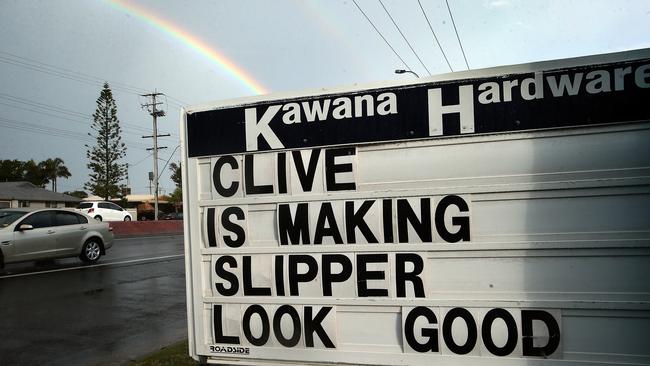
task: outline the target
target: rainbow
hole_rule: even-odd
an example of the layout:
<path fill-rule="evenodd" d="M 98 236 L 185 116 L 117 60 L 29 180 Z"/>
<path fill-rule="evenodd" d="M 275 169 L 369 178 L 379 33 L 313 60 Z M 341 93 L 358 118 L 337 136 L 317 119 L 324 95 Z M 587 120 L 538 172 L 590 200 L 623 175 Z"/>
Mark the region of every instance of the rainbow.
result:
<path fill-rule="evenodd" d="M 149 10 L 123 0 L 107 0 L 108 3 L 117 9 L 131 15 L 141 19 L 153 27 L 160 30 L 185 44 L 186 46 L 209 59 L 230 75 L 256 94 L 266 94 L 268 91 L 264 86 L 239 66 L 229 59 L 222 53 L 218 51 L 197 37 L 181 29 L 177 26 L 155 14 Z"/>

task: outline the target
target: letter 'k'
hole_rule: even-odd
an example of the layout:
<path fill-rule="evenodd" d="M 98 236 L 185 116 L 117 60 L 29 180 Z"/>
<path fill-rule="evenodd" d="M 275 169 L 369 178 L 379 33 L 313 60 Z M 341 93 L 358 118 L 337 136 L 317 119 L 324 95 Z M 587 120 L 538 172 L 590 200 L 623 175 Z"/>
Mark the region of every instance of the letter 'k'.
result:
<path fill-rule="evenodd" d="M 459 104 L 442 106 L 442 94 L 440 88 L 428 89 L 428 104 L 429 126 L 429 136 L 439 136 L 444 135 L 443 130 L 443 114 L 460 113 L 460 134 L 475 132 L 473 89 L 471 85 L 459 86 Z"/>
<path fill-rule="evenodd" d="M 269 124 L 273 118 L 281 108 L 281 105 L 269 106 L 259 121 L 257 119 L 257 108 L 246 108 L 245 113 L 246 149 L 248 151 L 258 151 L 258 138 L 261 134 L 272 150 L 284 148 L 284 146 L 270 127 Z"/>

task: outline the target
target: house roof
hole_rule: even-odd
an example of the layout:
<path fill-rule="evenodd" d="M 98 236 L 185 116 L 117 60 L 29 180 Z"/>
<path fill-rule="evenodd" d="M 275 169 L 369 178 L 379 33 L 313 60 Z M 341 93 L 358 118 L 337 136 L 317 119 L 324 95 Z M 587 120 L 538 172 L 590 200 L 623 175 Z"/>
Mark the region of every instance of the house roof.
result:
<path fill-rule="evenodd" d="M 36 201 L 65 202 L 81 202 L 79 198 L 60 193 L 50 191 L 43 188 L 40 188 L 29 182 L 0 182 L 0 200 L 13 200 Z"/>

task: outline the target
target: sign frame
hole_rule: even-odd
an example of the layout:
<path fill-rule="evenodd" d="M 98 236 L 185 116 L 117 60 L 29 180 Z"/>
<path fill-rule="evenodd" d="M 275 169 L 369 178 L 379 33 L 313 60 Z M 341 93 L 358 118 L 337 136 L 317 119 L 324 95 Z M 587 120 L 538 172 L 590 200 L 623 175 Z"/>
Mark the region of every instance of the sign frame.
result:
<path fill-rule="evenodd" d="M 205 219 L 206 207 L 237 206 L 273 207 L 270 211 L 279 213 L 278 203 L 296 204 L 303 202 L 318 206 L 319 202 L 354 201 L 409 198 L 416 200 L 425 197 L 445 197 L 456 194 L 469 196 L 469 220 L 474 222 L 473 193 L 463 186 L 412 187 L 405 181 L 403 189 L 391 189 L 387 191 L 344 191 L 293 196 L 289 193 L 279 193 L 278 182 L 274 180 L 272 193 L 266 196 L 244 194 L 219 199 L 202 195 L 201 178 L 206 171 L 212 175 L 215 158 L 231 155 L 254 156 L 269 154 L 277 159 L 279 153 L 305 150 L 298 147 L 268 151 L 239 151 L 207 156 L 189 156 L 187 127 L 189 115 L 215 109 L 236 108 L 276 101 L 379 89 L 383 90 L 430 83 L 463 80 L 582 66 L 586 64 L 611 63 L 644 59 L 650 63 L 650 49 L 633 51 L 446 74 L 407 83 L 385 83 L 300 93 L 250 97 L 181 109 L 181 147 L 182 161 L 185 257 L 188 316 L 188 332 L 190 356 L 203 362 L 218 363 L 234 362 L 249 365 L 269 365 L 287 362 L 323 365 L 348 362 L 371 365 L 385 362 L 387 356 L 373 357 L 369 352 L 350 359 L 351 352 L 305 348 L 285 353 L 263 349 L 253 357 L 247 356 L 253 347 L 243 345 L 210 351 L 204 340 L 214 336 L 214 329 L 210 330 L 215 303 L 226 306 L 240 306 L 260 303 L 271 313 L 284 304 L 291 304 L 302 310 L 317 303 L 322 306 L 343 307 L 350 306 L 350 300 L 336 298 L 316 303 L 313 297 L 270 297 L 262 299 L 253 296 L 249 302 L 242 297 L 220 298 L 206 289 L 206 283 L 213 287 L 215 280 L 206 276 L 206 268 L 213 268 L 216 256 L 291 255 L 295 252 L 317 255 L 334 251 L 352 256 L 360 250 L 347 245 L 341 248 L 328 244 L 321 248 L 289 245 L 285 247 L 257 249 L 245 246 L 241 248 L 207 248 L 199 244 L 206 241 L 201 224 Z M 514 318 L 518 326 L 522 325 L 521 311 L 545 310 L 554 316 L 562 332 L 566 314 L 582 309 L 588 313 L 609 312 L 617 317 L 630 311 L 650 319 L 650 310 L 644 309 L 649 303 L 646 299 L 633 299 L 617 306 L 608 303 L 610 297 L 604 296 L 602 302 L 590 305 L 583 301 L 562 300 L 552 307 L 554 299 L 534 298 L 525 301 L 504 299 L 483 301 L 469 297 L 456 299 L 393 299 L 385 303 L 386 315 L 398 308 L 402 326 L 408 312 L 419 307 L 432 307 L 439 318 L 457 308 L 466 308 L 481 323 L 491 310 L 505 308 Z M 518 139 L 539 138 L 557 139 L 613 133 L 635 133 L 649 128 L 647 121 L 621 121 L 602 125 L 557 127 L 504 133 L 498 132 L 479 135 L 462 135 L 420 138 L 403 142 L 393 140 L 387 141 L 308 146 L 309 150 L 320 149 L 324 150 L 363 146 L 371 150 L 395 150 L 427 147 L 452 146 L 463 141 L 474 143 L 512 143 Z M 439 355 L 447 364 L 472 364 L 479 356 L 482 363 L 516 365 L 526 363 L 527 358 L 499 358 L 489 354 L 490 345 L 483 343 L 465 358 L 459 357 L 445 345 Z M 596 189 L 613 196 L 623 192 L 650 195 L 650 181 L 643 181 L 640 188 L 632 188 L 632 184 L 616 187 L 587 185 L 578 197 L 592 197 L 588 191 Z M 390 350 L 401 355 L 387 357 L 392 362 L 424 364 L 431 361 L 430 355 L 404 351 L 403 345 L 392 344 Z M 411 251 L 441 258 L 457 258 L 445 243 L 424 240 L 425 247 L 414 247 Z M 484 250 L 480 242 L 468 242 L 460 252 L 468 255 L 461 260 L 474 258 Z M 571 257 L 581 253 L 579 248 L 543 248 L 558 258 Z M 354 302 L 358 314 L 371 310 L 375 300 L 356 298 Z M 639 260 L 632 255 L 635 249 L 624 243 L 615 249 L 631 261 Z M 564 346 L 561 342 L 552 357 L 554 362 L 573 363 L 576 359 L 563 359 Z M 645 237 L 647 243 L 640 247 L 643 258 L 650 258 L 650 239 Z M 558 185 L 556 197 L 569 197 L 568 185 Z M 533 253 L 535 247 L 532 239 L 521 239 Z M 517 251 L 521 248 L 507 244 L 498 250 Z M 369 249 L 366 242 L 363 253 L 381 252 L 383 248 Z M 534 197 L 544 197 L 544 193 L 528 187 Z M 515 346 L 521 355 L 522 341 Z M 605 248 L 596 247 L 591 250 L 607 252 Z M 401 252 L 389 249 L 388 254 Z M 399 334 L 402 344 L 406 338 Z M 324 362 L 314 362 L 320 357 Z"/>

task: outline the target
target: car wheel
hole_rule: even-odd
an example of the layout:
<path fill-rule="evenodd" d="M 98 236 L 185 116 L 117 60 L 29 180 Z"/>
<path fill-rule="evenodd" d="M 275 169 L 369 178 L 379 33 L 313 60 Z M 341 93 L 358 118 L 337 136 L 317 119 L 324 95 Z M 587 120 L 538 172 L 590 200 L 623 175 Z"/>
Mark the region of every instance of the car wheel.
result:
<path fill-rule="evenodd" d="M 80 256 L 81 260 L 87 263 L 94 263 L 98 261 L 101 255 L 101 242 L 96 238 L 91 238 L 84 243 Z"/>
<path fill-rule="evenodd" d="M 127 216 L 124 217 L 124 221 L 131 221 L 131 217 L 127 215 Z"/>
<path fill-rule="evenodd" d="M 98 221 L 102 221 L 102 217 L 99 215 L 95 216 L 94 219 Z"/>

